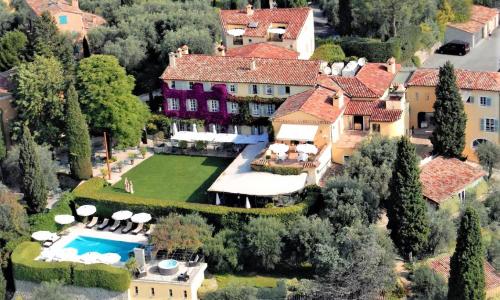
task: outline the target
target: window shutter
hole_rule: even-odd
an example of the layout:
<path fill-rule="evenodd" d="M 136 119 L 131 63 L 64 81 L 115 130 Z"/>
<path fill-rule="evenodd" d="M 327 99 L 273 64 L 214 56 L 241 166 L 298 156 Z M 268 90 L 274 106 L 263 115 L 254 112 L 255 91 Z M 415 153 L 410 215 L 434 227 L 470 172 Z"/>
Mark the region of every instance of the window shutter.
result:
<path fill-rule="evenodd" d="M 285 87 L 283 86 L 279 86 L 278 91 L 279 89 L 279 95 L 285 95 L 286 91 Z"/>
<path fill-rule="evenodd" d="M 483 131 L 485 130 L 485 121 L 483 120 L 486 120 L 481 118 L 480 121 L 480 130 Z"/>
<path fill-rule="evenodd" d="M 260 94 L 261 93 L 261 89 L 260 85 L 256 85 L 257 89 L 257 94 Z"/>
<path fill-rule="evenodd" d="M 495 129 L 494 127 L 494 132 L 500 131 L 499 130 L 499 121 L 500 120 L 496 119 L 494 121 Z"/>
<path fill-rule="evenodd" d="M 491 106 L 491 99 L 492 101 L 491 97 L 487 97 L 486 100 L 486 104 L 487 106 Z"/>
<path fill-rule="evenodd" d="M 238 84 L 234 84 L 234 91 L 235 89 L 234 93 L 237 94 L 238 92 Z"/>

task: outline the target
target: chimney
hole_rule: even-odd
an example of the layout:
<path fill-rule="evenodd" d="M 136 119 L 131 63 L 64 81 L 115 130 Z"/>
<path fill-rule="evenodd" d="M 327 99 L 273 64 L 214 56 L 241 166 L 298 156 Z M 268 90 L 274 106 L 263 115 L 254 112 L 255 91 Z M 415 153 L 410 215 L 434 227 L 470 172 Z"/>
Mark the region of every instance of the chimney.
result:
<path fill-rule="evenodd" d="M 250 66 L 250 70 L 256 70 L 256 61 L 254 60 L 252 60 Z"/>
<path fill-rule="evenodd" d="M 73 7 L 78 8 L 79 8 L 79 1 L 77 0 L 72 0 L 71 4 L 72 4 Z"/>
<path fill-rule="evenodd" d="M 182 49 L 180 48 L 178 48 L 177 51 L 177 57 L 180 57 L 178 58 L 182 57 L 183 53 Z"/>
<path fill-rule="evenodd" d="M 189 47 L 187 45 L 183 45 L 181 48 L 183 56 L 184 55 L 188 55 L 189 53 Z"/>
<path fill-rule="evenodd" d="M 220 56 L 224 56 L 226 55 L 225 50 L 225 46 L 221 45 L 220 44 L 217 48 L 217 54 Z"/>
<path fill-rule="evenodd" d="M 253 11 L 254 12 L 251 4 L 247 4 L 249 5 L 246 5 L 246 14 L 249 16 L 253 15 Z"/>
<path fill-rule="evenodd" d="M 336 91 L 332 102 L 333 106 L 334 106 L 340 109 L 341 108 L 344 106 L 344 98 L 343 91 L 341 90 L 337 90 L 339 91 Z"/>
<path fill-rule="evenodd" d="M 392 74 L 396 74 L 396 61 L 394 57 L 390 57 L 392 58 L 389 58 L 386 64 L 387 64 L 387 71 Z"/>
<path fill-rule="evenodd" d="M 168 54 L 169 58 L 169 66 L 172 68 L 176 68 L 176 54 L 173 52 L 171 52 Z"/>

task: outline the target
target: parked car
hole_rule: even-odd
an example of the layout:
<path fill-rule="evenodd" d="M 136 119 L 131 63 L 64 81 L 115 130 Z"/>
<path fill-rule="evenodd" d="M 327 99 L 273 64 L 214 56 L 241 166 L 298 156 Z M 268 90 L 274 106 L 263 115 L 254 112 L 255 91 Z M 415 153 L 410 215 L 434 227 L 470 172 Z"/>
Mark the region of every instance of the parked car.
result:
<path fill-rule="evenodd" d="M 469 43 L 462 41 L 458 40 L 454 40 L 452 41 L 447 43 L 441 46 L 437 51 L 437 53 L 444 54 L 458 55 L 461 56 L 466 54 L 470 51 L 470 47 Z"/>

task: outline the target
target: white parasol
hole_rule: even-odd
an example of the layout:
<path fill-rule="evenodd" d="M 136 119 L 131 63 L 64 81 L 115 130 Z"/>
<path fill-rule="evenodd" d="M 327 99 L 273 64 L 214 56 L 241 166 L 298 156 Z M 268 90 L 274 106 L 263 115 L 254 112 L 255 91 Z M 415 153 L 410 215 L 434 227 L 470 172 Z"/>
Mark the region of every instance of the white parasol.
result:
<path fill-rule="evenodd" d="M 97 263 L 101 256 L 101 254 L 96 252 L 89 252 L 79 256 L 79 259 L 82 263 L 89 264 Z"/>
<path fill-rule="evenodd" d="M 55 253 L 53 257 L 54 260 L 63 261 L 70 261 L 75 259 L 78 254 L 78 250 L 74 248 L 61 248 L 54 251 L 54 253 Z"/>
<path fill-rule="evenodd" d="M 251 207 L 250 202 L 248 196 L 246 198 L 245 208 L 250 209 Z"/>
<path fill-rule="evenodd" d="M 314 154 L 314 155 L 318 153 L 318 149 L 315 145 L 311 144 L 300 144 L 296 146 L 297 153 L 298 152 L 300 152 L 310 154 Z"/>
<path fill-rule="evenodd" d="M 145 223 L 149 222 L 152 218 L 150 214 L 146 213 L 137 213 L 139 214 L 135 214 L 131 217 L 131 221 L 135 223 Z"/>
<path fill-rule="evenodd" d="M 87 217 L 88 216 L 93 215 L 96 211 L 96 207 L 93 205 L 82 205 L 84 206 L 80 206 L 76 211 L 79 216 Z"/>
<path fill-rule="evenodd" d="M 126 210 L 122 210 L 122 211 L 115 212 L 112 216 L 112 219 L 119 221 L 125 220 L 130 218 L 134 214 L 130 211 Z"/>
<path fill-rule="evenodd" d="M 75 221 L 75 217 L 71 215 L 56 215 L 54 219 L 56 223 L 57 223 L 61 225 L 65 225 L 73 223 Z"/>
<path fill-rule="evenodd" d="M 269 28 L 268 31 L 269 33 L 278 34 L 284 34 L 286 31 L 286 29 L 282 28 Z"/>
<path fill-rule="evenodd" d="M 45 248 L 41 253 L 38 258 L 40 260 L 47 261 L 52 260 L 56 253 L 52 248 Z"/>
<path fill-rule="evenodd" d="M 34 239 L 38 241 L 45 241 L 51 239 L 53 235 L 53 233 L 48 231 L 39 231 L 35 232 L 30 236 Z"/>
<path fill-rule="evenodd" d="M 99 255 L 97 261 L 106 264 L 115 264 L 121 261 L 121 257 L 119 254 L 115 253 L 107 253 Z"/>
<path fill-rule="evenodd" d="M 269 146 L 269 149 L 274 153 L 285 153 L 289 150 L 289 146 L 285 144 L 279 143 L 274 143 Z"/>
<path fill-rule="evenodd" d="M 227 30 L 227 34 L 233 36 L 240 36 L 244 35 L 245 31 L 244 29 L 229 29 L 231 30 Z"/>

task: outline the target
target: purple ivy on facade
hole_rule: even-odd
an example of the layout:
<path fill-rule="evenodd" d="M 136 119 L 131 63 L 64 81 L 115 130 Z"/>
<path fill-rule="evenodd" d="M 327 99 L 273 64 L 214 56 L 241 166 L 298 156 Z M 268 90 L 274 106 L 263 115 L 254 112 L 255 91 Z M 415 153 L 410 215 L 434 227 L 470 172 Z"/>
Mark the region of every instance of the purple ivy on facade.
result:
<path fill-rule="evenodd" d="M 231 116 L 227 110 L 227 101 L 231 96 L 227 93 L 227 88 L 225 84 L 217 84 L 212 86 L 211 91 L 204 91 L 202 83 L 194 83 L 191 90 L 181 90 L 169 87 L 167 83 L 163 82 L 162 85 L 162 92 L 164 99 L 163 103 L 164 113 L 167 117 L 185 119 L 197 119 L 204 120 L 206 126 L 209 124 L 216 124 L 224 126 L 231 124 Z M 169 110 L 167 98 L 174 98 L 179 99 L 179 110 Z M 219 112 L 210 112 L 208 109 L 208 100 L 219 100 Z M 197 111 L 188 111 L 186 100 L 189 99 L 197 99 Z"/>

